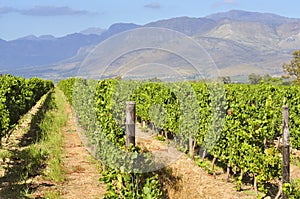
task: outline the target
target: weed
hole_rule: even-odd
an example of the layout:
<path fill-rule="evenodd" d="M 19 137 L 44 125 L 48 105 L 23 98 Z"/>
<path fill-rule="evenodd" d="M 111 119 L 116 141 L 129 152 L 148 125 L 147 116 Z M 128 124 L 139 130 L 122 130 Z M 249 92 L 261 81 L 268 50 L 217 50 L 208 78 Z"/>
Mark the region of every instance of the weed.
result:
<path fill-rule="evenodd" d="M 6 159 L 10 159 L 12 156 L 13 155 L 11 151 L 3 150 L 1 150 L 0 153 L 0 160 L 1 158 L 4 163 Z"/>
<path fill-rule="evenodd" d="M 57 191 L 46 191 L 45 194 L 44 198 L 47 199 L 61 199 L 61 194 L 62 196 L 61 192 L 56 190 Z"/>
<path fill-rule="evenodd" d="M 165 141 L 165 137 L 161 135 L 157 135 L 159 136 L 156 136 L 156 139 L 160 141 Z"/>

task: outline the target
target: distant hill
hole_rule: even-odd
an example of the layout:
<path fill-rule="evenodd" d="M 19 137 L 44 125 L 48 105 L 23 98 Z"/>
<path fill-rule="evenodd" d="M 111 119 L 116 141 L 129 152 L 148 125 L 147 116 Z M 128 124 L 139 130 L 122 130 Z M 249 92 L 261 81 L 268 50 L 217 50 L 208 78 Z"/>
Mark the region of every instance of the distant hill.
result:
<path fill-rule="evenodd" d="M 86 34 L 86 31 L 82 33 L 76 33 L 64 36 L 65 37 L 56 38 L 50 35 L 42 36 L 38 37 L 31 35 L 16 40 L 8 41 L 0 40 L 0 51 L 3 53 L 0 53 L 0 68 L 8 69 L 13 70 L 13 68 L 26 67 L 30 66 L 32 67 L 39 66 L 43 66 L 56 63 L 69 58 L 75 56 L 81 48 L 86 46 L 95 45 L 114 34 L 127 30 L 138 27 L 137 25 L 129 24 L 123 24 L 119 23 L 111 26 L 110 28 L 99 35 L 95 34 Z"/>
<path fill-rule="evenodd" d="M 45 37 L 45 36 L 40 37 L 30 36 L 25 37 L 12 41 L 0 42 L 0 64 L 1 68 L 6 68 L 11 69 L 20 67 L 35 66 L 41 66 L 50 64 L 55 63 L 68 58 L 74 56 L 81 47 L 84 46 L 95 44 L 102 40 L 96 35 L 86 35 L 75 33 L 60 38 L 56 38 L 49 36 Z"/>
<path fill-rule="evenodd" d="M 300 19 L 293 19 L 269 13 L 250 12 L 237 10 L 221 13 L 216 13 L 202 18 L 180 17 L 161 20 L 149 23 L 142 26 L 130 23 L 122 23 L 114 24 L 107 30 L 92 29 L 86 30 L 80 33 L 71 34 L 60 38 L 55 38 L 50 35 L 38 37 L 30 36 L 11 41 L 0 40 L 0 71 L 16 73 L 21 74 L 26 76 L 35 75 L 46 77 L 63 77 L 75 75 L 78 68 L 81 62 L 92 49 L 96 45 L 113 35 L 126 31 L 142 27 L 157 27 L 166 28 L 186 34 L 199 43 L 213 59 L 220 71 L 220 75 L 247 75 L 253 72 L 263 74 L 280 75 L 282 72 L 281 66 L 283 62 L 287 62 L 291 59 L 291 55 L 293 51 L 300 48 Z"/>
<path fill-rule="evenodd" d="M 81 34 L 89 35 L 92 34 L 96 35 L 100 35 L 107 30 L 101 28 L 97 28 L 93 27 L 94 28 L 90 28 L 80 31 Z"/>
<path fill-rule="evenodd" d="M 297 22 L 299 22 L 299 19 L 293 19 L 285 17 L 270 13 L 249 12 L 245 11 L 237 10 L 231 10 L 231 11 L 213 14 L 206 17 L 206 18 L 211 19 L 215 21 L 221 21 L 225 19 L 239 21 L 249 22 L 253 22 L 264 23 L 269 25 L 271 24 L 278 25 L 286 23 Z"/>
<path fill-rule="evenodd" d="M 196 34 L 203 34 L 207 32 L 217 25 L 216 21 L 206 18 L 198 18 L 182 17 L 179 17 L 175 18 L 163 20 L 162 20 L 146 24 L 144 27 L 161 27 L 171 29 L 176 31 L 181 32 L 189 36 L 192 36 Z"/>

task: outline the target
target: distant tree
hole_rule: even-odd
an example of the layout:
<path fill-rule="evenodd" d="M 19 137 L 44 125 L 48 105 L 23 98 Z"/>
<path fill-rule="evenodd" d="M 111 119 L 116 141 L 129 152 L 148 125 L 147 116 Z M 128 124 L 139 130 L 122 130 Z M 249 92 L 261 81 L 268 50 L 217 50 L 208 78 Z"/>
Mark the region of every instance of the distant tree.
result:
<path fill-rule="evenodd" d="M 268 74 L 265 75 L 265 77 L 264 75 L 262 79 L 264 80 L 264 82 L 268 83 L 272 81 L 272 77 Z"/>
<path fill-rule="evenodd" d="M 268 74 L 266 74 L 266 75 L 262 77 L 263 81 L 266 83 L 276 85 L 282 85 L 283 83 L 283 82 L 282 78 L 278 77 L 272 77 Z"/>
<path fill-rule="evenodd" d="M 293 79 L 300 84 L 300 50 L 297 50 L 293 52 L 293 57 L 289 64 L 285 63 L 284 62 L 283 67 L 282 65 L 284 72 L 288 75 L 284 77 L 287 78 L 291 78 Z"/>
<path fill-rule="evenodd" d="M 220 80 L 225 84 L 230 84 L 231 82 L 231 78 L 228 76 L 223 76 L 219 78 L 221 79 Z"/>
<path fill-rule="evenodd" d="M 118 80 L 122 80 L 122 76 L 115 76 L 114 79 Z"/>
<path fill-rule="evenodd" d="M 251 73 L 248 77 L 249 83 L 252 84 L 257 84 L 261 82 L 262 78 L 260 75 L 253 73 Z"/>
<path fill-rule="evenodd" d="M 158 79 L 160 78 L 155 77 L 148 80 L 151 82 L 162 82 L 162 80 Z"/>

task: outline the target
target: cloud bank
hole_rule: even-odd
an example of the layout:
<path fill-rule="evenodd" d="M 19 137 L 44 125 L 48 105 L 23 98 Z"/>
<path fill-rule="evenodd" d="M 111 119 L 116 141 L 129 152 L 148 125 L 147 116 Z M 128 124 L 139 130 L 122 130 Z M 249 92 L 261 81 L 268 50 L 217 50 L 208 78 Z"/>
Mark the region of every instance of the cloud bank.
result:
<path fill-rule="evenodd" d="M 0 14 L 5 14 L 13 12 L 17 12 L 17 9 L 10 7 L 0 7 Z"/>
<path fill-rule="evenodd" d="M 31 16 L 62 16 L 81 15 L 85 15 L 92 14 L 88 11 L 84 10 L 76 10 L 66 6 L 61 7 L 53 6 L 35 6 L 35 7 L 28 9 L 19 9 L 11 7 L 0 7 L 0 14 L 17 13 L 22 15 Z"/>

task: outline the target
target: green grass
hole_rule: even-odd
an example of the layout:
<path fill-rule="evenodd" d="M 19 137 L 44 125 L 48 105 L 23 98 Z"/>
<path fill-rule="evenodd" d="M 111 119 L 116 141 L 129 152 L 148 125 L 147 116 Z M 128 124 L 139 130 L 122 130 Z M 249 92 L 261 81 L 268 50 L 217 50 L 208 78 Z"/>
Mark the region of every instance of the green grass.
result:
<path fill-rule="evenodd" d="M 63 94 L 60 90 L 56 89 L 55 90 L 42 98 L 42 106 L 32 118 L 29 126 L 23 129 L 23 134 L 20 143 L 15 142 L 11 143 L 13 147 L 0 150 L 0 158 L 4 162 L 8 161 L 9 166 L 4 166 L 5 171 L 4 176 L 0 178 L 0 183 L 8 182 L 7 186 L 0 190 L 0 198 L 32 198 L 35 190 L 32 186 L 32 180 L 36 176 L 40 176 L 46 180 L 50 180 L 51 184 L 64 181 L 64 173 L 62 165 L 62 144 L 63 142 L 62 127 L 66 125 L 68 115 L 65 111 L 66 100 Z M 61 198 L 60 186 L 54 186 L 54 188 L 44 190 L 45 194 L 45 198 Z"/>
<path fill-rule="evenodd" d="M 13 155 L 14 154 L 10 151 L 4 150 L 0 150 L 0 159 L 2 159 L 3 163 L 6 159 L 10 159 Z"/>
<path fill-rule="evenodd" d="M 61 195 L 62 195 L 60 191 L 53 191 L 49 192 L 51 191 L 46 191 L 45 194 L 44 198 L 49 199 L 61 199 L 62 198 Z"/>
<path fill-rule="evenodd" d="M 158 135 L 154 138 L 156 138 L 156 140 L 164 142 L 166 140 L 165 137 L 161 135 Z"/>
<path fill-rule="evenodd" d="M 63 95 L 60 90 L 56 89 L 53 96 L 53 102 L 55 106 L 54 109 L 46 113 L 44 120 L 41 122 L 40 127 L 42 130 L 43 138 L 40 144 L 41 151 L 45 151 L 48 155 L 47 161 L 47 168 L 44 173 L 44 176 L 48 179 L 53 180 L 56 182 L 62 182 L 64 179 L 63 169 L 61 165 L 62 161 L 62 144 L 63 138 L 62 131 L 62 127 L 66 125 L 67 120 L 68 116 L 64 111 L 64 107 L 66 103 L 65 99 Z"/>
<path fill-rule="evenodd" d="M 25 122 L 25 120 L 30 119 L 31 121 L 21 132 L 17 132 L 13 131 L 12 133 L 16 133 L 21 137 L 16 139 L 14 134 L 9 140 L 9 143 L 2 148 L 0 154 L 2 161 L 4 171 L 4 175 L 0 179 L 0 183 L 7 184 L 0 191 L 0 198 L 30 198 L 30 194 L 34 191 L 31 186 L 32 179 L 40 174 L 45 166 L 46 154 L 40 147 L 38 143 L 40 142 L 40 130 L 38 126 L 39 122 L 43 120 L 45 113 L 50 109 L 49 103 L 52 94 L 50 91 L 48 94 L 43 96 L 39 102 L 41 106 L 36 113 L 37 114 L 31 115 L 27 114 L 23 117 L 21 121 Z"/>
<path fill-rule="evenodd" d="M 202 160 L 203 159 L 198 156 L 195 156 L 195 163 L 200 167 L 207 171 L 208 173 L 212 175 L 215 171 L 216 175 L 218 173 L 223 173 L 223 168 L 219 166 L 218 167 L 217 161 L 214 166 L 214 171 L 212 171 L 212 161 L 206 158 Z"/>
<path fill-rule="evenodd" d="M 242 192 L 249 196 L 256 196 L 256 194 L 254 190 L 243 190 Z M 258 192 L 258 194 L 257 198 L 262 198 L 266 195 L 264 193 Z"/>
<path fill-rule="evenodd" d="M 103 165 L 99 162 L 100 161 L 96 159 L 92 156 L 90 156 L 89 160 L 92 164 L 96 165 L 97 169 L 98 172 L 101 173 L 104 171 L 104 165 Z"/>
<path fill-rule="evenodd" d="M 56 182 L 64 182 L 64 171 L 62 165 L 62 148 L 63 140 L 62 129 L 66 124 L 69 115 L 65 112 L 64 108 L 67 103 L 64 96 L 60 90 L 55 89 L 51 99 L 49 105 L 51 109 L 45 113 L 43 120 L 40 122 L 39 126 L 41 133 L 41 137 L 40 141 L 31 146 L 33 153 L 37 153 L 41 155 L 41 160 L 44 156 L 44 163 L 46 166 L 42 173 L 42 175 L 46 180 L 50 180 Z M 57 190 L 46 190 L 45 193 L 45 198 L 61 198 L 61 191 Z"/>

